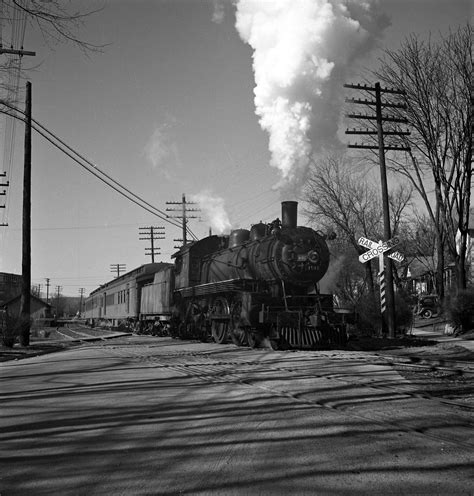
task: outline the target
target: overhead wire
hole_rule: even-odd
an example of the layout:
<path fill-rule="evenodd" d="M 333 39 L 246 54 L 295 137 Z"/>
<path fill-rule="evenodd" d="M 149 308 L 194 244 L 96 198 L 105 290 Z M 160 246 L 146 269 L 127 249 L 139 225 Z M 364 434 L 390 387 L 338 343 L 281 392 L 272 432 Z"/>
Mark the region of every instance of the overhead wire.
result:
<path fill-rule="evenodd" d="M 176 227 L 181 227 L 181 225 L 173 221 L 162 211 L 131 191 L 99 168 L 93 163 L 75 150 L 35 119 L 32 118 L 32 128 L 41 135 L 48 141 L 82 167 L 107 185 L 126 198 L 150 213 L 156 216 L 162 220 Z M 25 112 L 3 101 L 3 105 L 24 116 Z M 197 239 L 188 227 L 187 230 L 194 239 Z M 15 116 L 23 121 L 23 117 Z"/>
<path fill-rule="evenodd" d="M 15 118 L 7 116 L 5 117 L 1 131 L 3 144 L 2 165 L 1 170 L 2 174 L 1 178 L 3 183 L 10 186 L 14 180 L 13 175 L 13 164 L 17 124 Z M 23 48 L 26 31 L 26 21 L 27 23 L 26 10 L 23 8 L 24 0 L 18 0 L 19 9 L 14 5 L 11 6 L 10 23 L 10 46 L 12 49 Z M 18 57 L 8 57 L 3 69 L 6 73 L 6 84 L 4 88 L 6 100 L 13 102 L 18 101 L 19 87 L 22 63 L 21 53 Z M 6 2 L 0 1 L 0 47 L 6 42 L 5 30 L 3 24 L 8 15 Z M 8 225 L 8 221 L 11 199 L 11 190 L 5 189 L 3 208 L 0 209 L 2 213 L 2 219 L 0 224 Z M 3 251 L 3 247 L 6 237 L 4 229 L 0 229 L 0 252 Z"/>

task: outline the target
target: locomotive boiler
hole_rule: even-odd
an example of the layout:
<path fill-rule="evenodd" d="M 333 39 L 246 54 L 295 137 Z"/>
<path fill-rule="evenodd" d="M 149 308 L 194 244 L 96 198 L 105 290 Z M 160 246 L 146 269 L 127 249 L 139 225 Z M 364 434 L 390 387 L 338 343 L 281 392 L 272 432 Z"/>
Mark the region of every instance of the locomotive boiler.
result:
<path fill-rule="evenodd" d="M 175 300 L 172 333 L 184 337 L 199 337 L 205 340 L 209 335 L 219 344 L 231 339 L 238 345 L 248 344 L 253 347 L 265 340 L 274 348 L 313 348 L 331 346 L 344 343 L 345 330 L 331 321 L 332 299 L 330 295 L 320 295 L 317 284 L 327 271 L 329 263 L 329 251 L 324 237 L 309 227 L 297 226 L 297 202 L 287 201 L 282 203 L 282 216 L 269 224 L 259 223 L 248 229 L 233 230 L 229 236 L 212 236 L 183 247 L 175 256 Z"/>

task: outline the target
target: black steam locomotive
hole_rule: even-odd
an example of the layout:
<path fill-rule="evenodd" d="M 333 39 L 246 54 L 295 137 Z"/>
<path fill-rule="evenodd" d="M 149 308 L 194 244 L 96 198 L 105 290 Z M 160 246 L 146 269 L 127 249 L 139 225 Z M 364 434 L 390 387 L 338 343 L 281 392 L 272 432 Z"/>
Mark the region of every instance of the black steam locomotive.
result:
<path fill-rule="evenodd" d="M 252 226 L 250 230 L 242 229 L 232 231 L 229 236 L 210 236 L 182 247 L 174 256 L 174 265 L 166 264 L 156 269 L 153 281 L 141 286 L 128 282 L 139 304 L 138 318 L 142 326 L 157 321 L 174 337 L 208 340 L 212 337 L 215 342 L 222 343 L 232 340 L 236 344 L 254 347 L 264 342 L 274 348 L 315 348 L 339 346 L 346 342 L 345 326 L 336 322 L 332 306 L 332 296 L 319 294 L 318 283 L 329 267 L 329 252 L 325 239 L 313 229 L 297 226 L 297 202 L 282 202 L 282 217 L 269 224 L 260 223 Z M 108 288 L 109 302 L 113 302 L 112 291 Z"/>

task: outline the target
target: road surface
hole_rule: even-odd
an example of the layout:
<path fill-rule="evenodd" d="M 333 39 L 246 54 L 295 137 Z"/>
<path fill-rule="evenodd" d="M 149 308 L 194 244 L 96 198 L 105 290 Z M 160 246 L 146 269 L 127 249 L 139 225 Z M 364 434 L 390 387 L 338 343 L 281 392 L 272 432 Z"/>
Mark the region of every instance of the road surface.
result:
<path fill-rule="evenodd" d="M 474 495 L 474 427 L 472 408 L 448 404 L 433 398 L 424 398 L 389 365 L 359 351 L 275 351 L 147 337 L 133 336 L 84 344 L 57 353 L 1 363 L 1 455 L 0 490 L 1 496 L 184 495 L 419 495 Z"/>

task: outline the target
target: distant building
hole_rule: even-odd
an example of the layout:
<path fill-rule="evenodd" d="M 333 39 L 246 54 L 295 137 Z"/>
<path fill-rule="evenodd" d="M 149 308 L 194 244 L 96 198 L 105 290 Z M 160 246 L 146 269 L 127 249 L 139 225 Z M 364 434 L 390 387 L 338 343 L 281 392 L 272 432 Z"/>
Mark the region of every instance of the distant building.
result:
<path fill-rule="evenodd" d="M 466 276 L 467 286 L 470 287 L 474 286 L 474 208 L 471 208 L 469 212 L 469 220 L 467 238 L 466 261 L 465 259 Z M 447 289 L 455 286 L 455 268 L 453 262 L 446 267 L 444 277 L 445 275 L 445 285 Z M 460 234 L 458 232 L 456 239 L 458 250 L 459 253 Z"/>
<path fill-rule="evenodd" d="M 435 292 L 435 279 L 436 267 L 435 265 L 436 261 L 434 256 L 422 256 L 420 255 L 410 260 L 409 258 L 407 273 L 408 287 L 410 293 L 417 294 L 430 294 Z"/>
<path fill-rule="evenodd" d="M 30 314 L 33 327 L 38 324 L 44 323 L 44 321 L 52 317 L 52 306 L 39 298 L 31 294 L 30 299 Z M 17 295 L 17 296 L 6 302 L 2 306 L 11 317 L 18 317 L 20 314 L 20 305 L 21 295 Z"/>
<path fill-rule="evenodd" d="M 8 273 L 0 272 L 0 306 L 4 306 L 4 303 L 21 294 L 22 276 L 17 274 Z"/>

